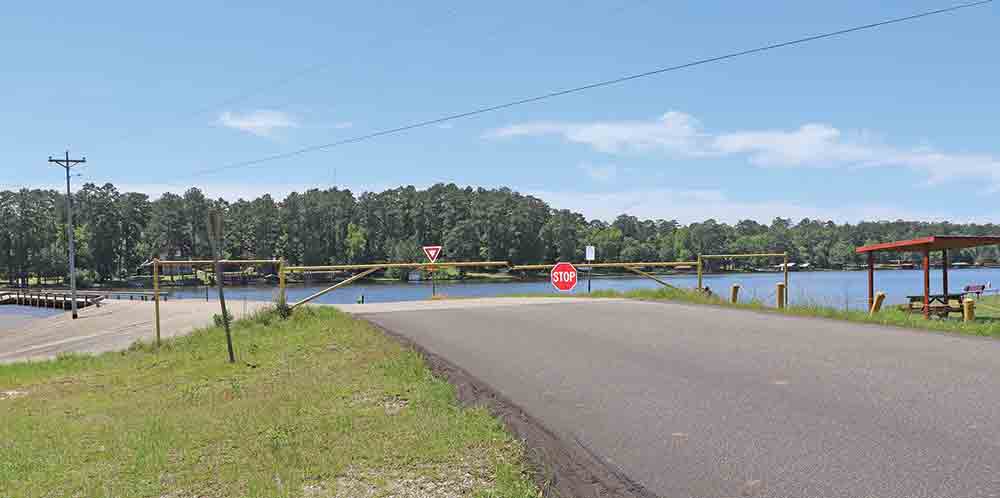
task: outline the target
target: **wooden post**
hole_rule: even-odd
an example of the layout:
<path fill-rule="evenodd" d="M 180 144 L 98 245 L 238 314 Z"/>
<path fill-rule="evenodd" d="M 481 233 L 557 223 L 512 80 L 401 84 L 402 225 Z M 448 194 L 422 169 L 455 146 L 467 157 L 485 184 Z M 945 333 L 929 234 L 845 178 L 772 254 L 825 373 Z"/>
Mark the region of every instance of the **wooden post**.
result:
<path fill-rule="evenodd" d="M 948 305 L 948 298 L 947 298 L 949 290 L 948 279 L 948 250 L 943 248 L 942 253 L 942 267 L 943 289 L 943 293 L 945 296 L 945 304 Z"/>
<path fill-rule="evenodd" d="M 703 256 L 699 255 L 697 261 L 697 290 L 703 290 L 703 262 L 702 257 Z"/>
<path fill-rule="evenodd" d="M 785 301 L 787 302 L 788 297 L 789 277 L 789 267 L 788 254 L 786 251 L 783 258 L 784 262 L 784 279 Z"/>
<path fill-rule="evenodd" d="M 279 281 L 279 303 L 283 306 L 287 306 L 286 284 L 285 265 L 285 261 L 282 257 L 278 265 Z"/>
<path fill-rule="evenodd" d="M 154 299 L 154 317 L 155 325 L 156 345 L 158 349 L 161 342 L 160 306 L 159 285 L 159 258 L 153 260 L 153 277 Z"/>
<path fill-rule="evenodd" d="M 871 309 L 874 304 L 874 252 L 868 252 L 867 255 L 868 279 L 868 287 L 867 291 L 869 309 Z"/>
<path fill-rule="evenodd" d="M 733 284 L 731 288 L 731 296 L 730 301 L 733 305 L 734 304 L 738 303 L 738 298 L 741 285 L 737 284 Z"/>
<path fill-rule="evenodd" d="M 925 320 L 930 318 L 930 262 L 929 249 L 923 249 L 923 262 L 924 289 L 923 312 Z"/>
<path fill-rule="evenodd" d="M 963 322 L 971 322 L 975 321 L 975 301 L 971 298 L 966 298 L 963 303 Z"/>
<path fill-rule="evenodd" d="M 785 285 L 782 281 L 777 284 L 776 296 L 777 306 L 778 309 L 784 309 L 786 304 L 786 296 L 785 294 L 786 290 Z"/>
<path fill-rule="evenodd" d="M 876 295 L 873 303 L 869 310 L 869 314 L 873 315 L 879 312 L 884 301 L 886 296 L 885 292 L 880 292 L 876 294 Z"/>

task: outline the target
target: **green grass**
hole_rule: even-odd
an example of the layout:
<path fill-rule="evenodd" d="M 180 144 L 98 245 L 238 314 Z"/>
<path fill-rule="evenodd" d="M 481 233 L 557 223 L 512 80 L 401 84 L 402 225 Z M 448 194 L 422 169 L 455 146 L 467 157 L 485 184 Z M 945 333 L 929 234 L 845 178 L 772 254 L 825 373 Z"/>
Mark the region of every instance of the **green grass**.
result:
<path fill-rule="evenodd" d="M 218 497 L 375 496 L 410 492 L 422 483 L 472 496 L 522 497 L 539 495 L 523 466 L 523 449 L 484 408 L 460 408 L 451 385 L 433 376 L 418 353 L 404 348 L 367 324 L 328 308 L 304 308 L 285 322 L 268 313 L 235 323 L 233 330 L 239 361 L 234 365 L 227 363 L 223 331 L 212 327 L 165 343 L 159 353 L 142 343 L 125 352 L 93 356 L 67 355 L 51 362 L 0 365 L 0 497 Z"/>
<path fill-rule="evenodd" d="M 986 336 L 1000 337 L 1000 296 L 984 298 L 977 310 L 977 318 L 975 322 L 965 323 L 955 315 L 945 320 L 938 319 L 926 320 L 918 313 L 907 313 L 899 310 L 894 306 L 886 305 L 881 312 L 871 315 L 863 311 L 845 311 L 814 304 L 792 304 L 783 312 L 774 308 L 772 304 L 767 304 L 757 301 L 732 304 L 716 295 L 708 296 L 691 290 L 672 288 L 634 290 L 625 292 L 601 290 L 591 293 L 589 297 L 611 297 L 654 300 L 667 300 L 715 306 L 721 306 L 810 317 L 817 317 L 883 325 L 905 327 Z M 994 310 L 988 310 L 985 306 L 990 306 Z"/>

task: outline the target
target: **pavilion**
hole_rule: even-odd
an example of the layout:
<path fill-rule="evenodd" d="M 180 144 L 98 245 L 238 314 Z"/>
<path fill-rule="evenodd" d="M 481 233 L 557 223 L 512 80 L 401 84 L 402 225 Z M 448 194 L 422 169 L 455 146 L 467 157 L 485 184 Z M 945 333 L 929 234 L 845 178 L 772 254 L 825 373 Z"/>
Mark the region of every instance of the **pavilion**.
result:
<path fill-rule="evenodd" d="M 917 252 L 922 253 L 923 280 L 924 284 L 922 309 L 925 318 L 930 318 L 932 300 L 940 301 L 947 312 L 950 295 L 948 289 L 948 250 L 991 245 L 1000 245 L 1000 236 L 929 236 L 916 239 L 876 244 L 856 248 L 856 254 L 867 254 L 868 278 L 868 303 L 870 309 L 874 301 L 874 285 L 875 253 L 881 251 L 906 252 Z M 930 290 L 930 251 L 942 251 L 942 294 L 932 296 Z"/>

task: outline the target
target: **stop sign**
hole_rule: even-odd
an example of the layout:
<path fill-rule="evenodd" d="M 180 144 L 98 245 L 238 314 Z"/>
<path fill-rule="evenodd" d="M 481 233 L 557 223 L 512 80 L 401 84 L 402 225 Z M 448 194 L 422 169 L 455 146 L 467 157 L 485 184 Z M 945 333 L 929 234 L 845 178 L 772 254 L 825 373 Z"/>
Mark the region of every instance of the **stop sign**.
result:
<path fill-rule="evenodd" d="M 570 263 L 566 262 L 562 262 L 555 265 L 550 272 L 550 281 L 557 290 L 564 292 L 568 292 L 573 290 L 577 283 L 577 269 Z"/>

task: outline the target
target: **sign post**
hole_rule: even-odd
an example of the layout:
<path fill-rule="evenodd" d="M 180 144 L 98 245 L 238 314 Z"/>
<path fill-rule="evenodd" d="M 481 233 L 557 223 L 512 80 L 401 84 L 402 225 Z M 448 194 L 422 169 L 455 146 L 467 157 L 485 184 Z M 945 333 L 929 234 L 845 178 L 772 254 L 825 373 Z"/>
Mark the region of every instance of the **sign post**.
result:
<path fill-rule="evenodd" d="M 585 253 L 585 260 L 589 263 L 594 262 L 596 254 L 596 250 L 595 246 L 587 245 Z M 592 267 L 588 266 L 588 294 L 591 293 Z"/>
<path fill-rule="evenodd" d="M 442 246 L 438 245 L 432 246 L 423 246 L 422 249 L 426 257 L 427 257 L 431 264 L 435 263 L 441 253 Z M 436 284 L 434 278 L 434 267 L 430 266 L 428 269 L 430 275 L 432 286 L 432 297 L 436 296 Z"/>
<path fill-rule="evenodd" d="M 575 287 L 578 280 L 578 273 L 575 267 L 571 263 L 565 262 L 555 264 L 550 272 L 550 281 L 555 288 L 561 292 L 571 292 Z"/>

